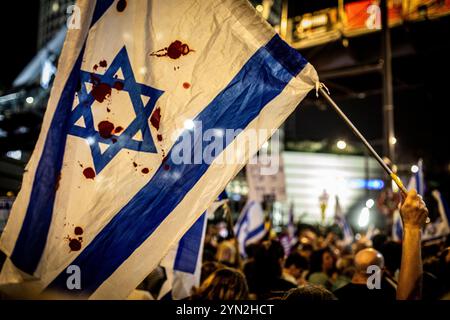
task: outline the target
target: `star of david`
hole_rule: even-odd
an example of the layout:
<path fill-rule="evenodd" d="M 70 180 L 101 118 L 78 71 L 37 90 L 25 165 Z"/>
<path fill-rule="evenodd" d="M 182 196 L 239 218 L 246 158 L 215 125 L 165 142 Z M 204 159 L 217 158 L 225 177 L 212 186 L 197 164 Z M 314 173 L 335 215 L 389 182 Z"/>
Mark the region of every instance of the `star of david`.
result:
<path fill-rule="evenodd" d="M 163 93 L 163 91 L 136 82 L 126 49 L 124 46 L 116 56 L 103 75 L 80 70 L 80 77 L 81 87 L 78 93 L 78 105 L 76 105 L 71 114 L 69 134 L 86 139 L 90 147 L 95 168 L 97 174 L 123 149 L 127 149 L 141 152 L 158 153 L 149 128 L 148 120 L 153 110 L 158 99 Z M 109 139 L 103 138 L 95 128 L 92 110 L 92 105 L 96 99 L 90 90 L 89 94 L 86 85 L 88 82 L 94 85 L 105 84 L 112 88 L 122 87 L 121 90 L 129 93 L 130 99 L 136 116 L 129 125 L 118 135 L 113 134 Z M 125 79 L 120 79 L 115 76 L 120 68 Z M 141 130 L 142 141 L 137 140 L 133 137 Z M 146 96 L 150 98 L 146 104 L 144 104 L 140 96 Z M 82 118 L 84 121 L 85 127 L 75 124 Z M 100 143 L 107 146 L 102 153 L 100 147 Z"/>

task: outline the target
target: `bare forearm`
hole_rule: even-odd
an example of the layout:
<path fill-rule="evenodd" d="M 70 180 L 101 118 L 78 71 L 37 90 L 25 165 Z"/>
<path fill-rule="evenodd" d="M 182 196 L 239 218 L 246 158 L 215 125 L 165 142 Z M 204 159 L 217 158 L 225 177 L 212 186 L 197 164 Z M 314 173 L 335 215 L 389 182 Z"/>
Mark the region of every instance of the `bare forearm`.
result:
<path fill-rule="evenodd" d="M 401 300 L 420 299 L 421 297 L 422 273 L 423 275 L 421 256 L 421 232 L 419 228 L 413 228 L 405 227 L 402 249 L 402 257 L 397 292 L 397 299 Z"/>

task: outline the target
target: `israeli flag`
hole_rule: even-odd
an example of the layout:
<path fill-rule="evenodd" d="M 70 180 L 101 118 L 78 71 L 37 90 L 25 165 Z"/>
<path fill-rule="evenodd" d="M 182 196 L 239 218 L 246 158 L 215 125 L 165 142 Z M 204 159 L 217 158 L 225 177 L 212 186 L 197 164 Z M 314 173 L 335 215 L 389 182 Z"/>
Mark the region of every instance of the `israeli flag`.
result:
<path fill-rule="evenodd" d="M 192 293 L 193 287 L 198 287 L 200 283 L 203 249 L 203 245 L 207 221 L 205 212 L 181 239 L 177 246 L 171 249 L 167 255 L 160 264 L 165 270 L 167 278 L 162 287 L 158 296 L 159 299 L 169 299 L 178 300 L 188 298 Z"/>
<path fill-rule="evenodd" d="M 346 218 L 342 211 L 339 200 L 339 198 L 336 194 L 335 201 L 335 213 L 334 218 L 335 222 L 339 227 L 341 230 L 343 234 L 343 243 L 344 245 L 348 245 L 352 244 L 354 240 L 354 236 L 353 231 L 351 227 L 348 223 Z"/>
<path fill-rule="evenodd" d="M 249 200 L 246 204 L 242 210 L 240 215 L 234 227 L 234 233 L 239 245 L 239 252 L 242 256 L 246 257 L 245 247 L 252 243 L 256 243 L 262 239 L 266 233 L 265 224 L 265 218 L 264 213 L 262 207 L 259 202 L 253 200 Z"/>
<path fill-rule="evenodd" d="M 316 71 L 298 52 L 287 45 L 246 0 L 161 1 L 143 0 L 93 0 L 77 2 L 76 14 L 66 37 L 39 138 L 23 178 L 22 188 L 14 204 L 10 218 L 0 241 L 0 248 L 8 256 L 0 275 L 0 284 L 14 283 L 34 292 L 57 292 L 92 299 L 124 299 L 158 265 L 171 249 L 194 224 L 230 181 L 283 122 L 318 81 Z M 254 130 L 259 133 L 256 148 L 252 149 L 243 137 Z"/>

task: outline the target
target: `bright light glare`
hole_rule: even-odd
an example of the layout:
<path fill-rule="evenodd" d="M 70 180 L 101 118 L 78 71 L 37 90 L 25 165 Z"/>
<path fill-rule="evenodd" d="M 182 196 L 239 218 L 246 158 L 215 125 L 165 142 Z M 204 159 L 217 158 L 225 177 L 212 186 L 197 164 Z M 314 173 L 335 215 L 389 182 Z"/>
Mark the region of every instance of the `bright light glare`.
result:
<path fill-rule="evenodd" d="M 184 121 L 184 128 L 188 130 L 193 130 L 195 126 L 194 122 L 190 119 L 188 119 Z"/>
<path fill-rule="evenodd" d="M 374 206 L 374 200 L 372 199 L 368 199 L 366 202 L 366 207 L 370 209 Z"/>
<path fill-rule="evenodd" d="M 26 98 L 26 102 L 29 104 L 32 104 L 34 102 L 34 98 L 30 96 Z"/>
<path fill-rule="evenodd" d="M 413 173 L 417 173 L 419 171 L 419 167 L 416 165 L 412 165 L 411 168 L 411 172 Z"/>
<path fill-rule="evenodd" d="M 336 145 L 337 145 L 337 148 L 341 150 L 345 149 L 347 145 L 345 141 L 343 140 L 339 140 Z"/>
<path fill-rule="evenodd" d="M 367 226 L 369 222 L 370 210 L 366 207 L 362 209 L 358 220 L 358 226 L 362 228 Z"/>
<path fill-rule="evenodd" d="M 397 139 L 395 137 L 391 137 L 390 139 L 390 143 L 393 145 L 395 145 L 397 143 Z"/>
<path fill-rule="evenodd" d="M 256 8 L 257 11 L 261 13 L 262 12 L 263 12 L 264 7 L 262 6 L 264 5 L 257 5 Z"/>

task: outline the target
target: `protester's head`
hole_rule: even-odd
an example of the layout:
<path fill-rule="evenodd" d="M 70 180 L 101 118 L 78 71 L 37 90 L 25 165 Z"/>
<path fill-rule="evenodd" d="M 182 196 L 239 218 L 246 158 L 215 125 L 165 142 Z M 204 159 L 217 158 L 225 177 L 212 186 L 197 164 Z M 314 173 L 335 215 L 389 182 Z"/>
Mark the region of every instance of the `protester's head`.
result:
<path fill-rule="evenodd" d="M 384 270 L 384 260 L 383 255 L 379 252 L 372 248 L 368 248 L 360 251 L 356 254 L 354 262 L 355 264 L 355 273 L 352 281 L 357 283 L 361 282 L 362 283 L 366 283 L 366 281 L 371 274 L 367 272 L 370 266 L 377 266 L 380 270 Z"/>
<path fill-rule="evenodd" d="M 245 252 L 247 256 L 247 259 L 253 259 L 259 246 L 259 244 L 257 243 L 253 243 L 248 245 L 245 248 Z"/>
<path fill-rule="evenodd" d="M 284 250 L 282 246 L 279 241 L 275 240 L 271 240 L 269 241 L 264 241 L 258 248 L 255 253 L 255 258 L 256 268 L 258 272 L 268 278 L 276 278 L 281 277 L 282 273 L 282 264 L 284 256 Z"/>
<path fill-rule="evenodd" d="M 283 300 L 300 301 L 318 301 L 333 300 L 337 300 L 335 296 L 330 291 L 319 285 L 307 284 L 308 285 L 303 285 L 297 288 L 292 289 L 287 292 L 283 298 Z"/>
<path fill-rule="evenodd" d="M 243 274 L 239 271 L 235 269 L 225 267 L 217 270 L 213 273 L 204 281 L 191 298 L 193 300 L 244 300 L 248 299 L 248 288 L 246 280 Z"/>
<path fill-rule="evenodd" d="M 228 240 L 223 240 L 218 246 L 218 247 L 216 255 L 216 260 L 221 263 L 227 266 L 231 267 L 235 267 L 237 263 L 236 258 L 237 256 L 236 247 L 232 241 Z"/>
<path fill-rule="evenodd" d="M 300 254 L 301 255 L 304 257 L 309 261 L 310 258 L 314 250 L 312 245 L 308 243 L 302 243 L 304 244 L 300 244 L 297 250 Z"/>
<path fill-rule="evenodd" d="M 284 267 L 288 272 L 290 274 L 297 279 L 300 278 L 303 272 L 304 271 L 308 269 L 308 262 L 306 258 L 302 256 L 297 252 L 293 252 L 287 257 L 285 262 Z"/>
<path fill-rule="evenodd" d="M 334 257 L 332 252 L 329 248 L 325 248 L 323 249 L 317 250 L 312 253 L 310 263 L 310 267 L 311 265 L 310 271 L 311 273 L 318 272 L 322 272 L 328 275 L 334 270 L 335 266 L 335 262 Z"/>
<path fill-rule="evenodd" d="M 201 273 L 200 283 L 201 283 L 213 273 L 220 268 L 221 268 L 225 267 L 221 264 L 217 262 L 213 261 L 207 261 L 202 264 Z"/>

